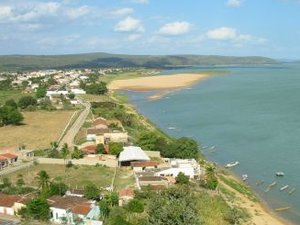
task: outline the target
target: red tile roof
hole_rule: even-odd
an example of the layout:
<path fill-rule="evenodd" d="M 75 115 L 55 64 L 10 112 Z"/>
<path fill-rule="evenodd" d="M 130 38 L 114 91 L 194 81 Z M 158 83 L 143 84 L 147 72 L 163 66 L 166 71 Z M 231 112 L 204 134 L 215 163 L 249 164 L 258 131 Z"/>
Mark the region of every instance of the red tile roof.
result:
<path fill-rule="evenodd" d="M 96 145 L 91 145 L 87 146 L 82 149 L 81 150 L 86 154 L 95 154 L 96 152 Z"/>
<path fill-rule="evenodd" d="M 5 154 L 0 154 L 0 156 L 5 157 L 11 159 L 19 158 L 17 157 L 19 156 L 9 153 L 3 153 Z"/>
<path fill-rule="evenodd" d="M 102 129 L 89 129 L 87 130 L 87 134 L 104 135 L 102 134 L 106 133 L 110 133 L 111 132 L 110 129 L 106 128 Z"/>
<path fill-rule="evenodd" d="M 134 162 L 131 162 L 131 167 L 157 167 L 158 163 L 153 161 L 138 161 Z"/>
<path fill-rule="evenodd" d="M 135 193 L 134 195 L 134 190 L 129 188 L 125 189 L 124 189 L 119 192 L 119 198 L 121 198 L 125 196 L 129 196 L 134 197 Z"/>
<path fill-rule="evenodd" d="M 19 201 L 22 197 L 20 196 L 11 195 L 11 196 L 3 194 L 0 194 L 0 206 L 10 208 L 14 206 L 14 203 Z"/>
<path fill-rule="evenodd" d="M 79 204 L 86 203 L 89 201 L 87 199 L 75 196 L 67 196 L 61 197 L 63 196 L 53 196 L 48 199 L 47 200 L 50 205 L 50 207 L 58 208 L 63 209 L 71 209 L 75 206 Z"/>
<path fill-rule="evenodd" d="M 73 213 L 83 215 L 89 215 L 87 214 L 91 211 L 91 207 L 92 208 L 90 203 L 85 203 L 77 205 L 72 209 Z"/>
<path fill-rule="evenodd" d="M 25 204 L 26 204 L 34 198 L 35 198 L 35 195 L 33 194 L 29 194 L 24 196 L 18 201 L 18 203 Z"/>
<path fill-rule="evenodd" d="M 103 118 L 99 118 L 97 119 L 93 122 L 94 127 L 95 126 L 99 125 L 103 125 L 107 126 L 108 124 L 107 120 L 106 120 Z"/>
<path fill-rule="evenodd" d="M 9 160 L 8 159 L 7 157 L 4 157 L 0 155 L 0 162 L 5 161 Z"/>

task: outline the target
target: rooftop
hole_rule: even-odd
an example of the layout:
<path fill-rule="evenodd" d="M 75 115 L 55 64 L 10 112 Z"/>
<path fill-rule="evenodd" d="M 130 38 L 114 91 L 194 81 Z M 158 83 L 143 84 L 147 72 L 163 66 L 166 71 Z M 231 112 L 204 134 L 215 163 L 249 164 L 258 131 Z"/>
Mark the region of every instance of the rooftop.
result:
<path fill-rule="evenodd" d="M 119 160 L 120 162 L 131 161 L 149 161 L 150 159 L 144 151 L 139 147 L 133 146 L 128 146 L 130 147 L 126 147 L 122 148 L 125 149 L 120 153 Z"/>

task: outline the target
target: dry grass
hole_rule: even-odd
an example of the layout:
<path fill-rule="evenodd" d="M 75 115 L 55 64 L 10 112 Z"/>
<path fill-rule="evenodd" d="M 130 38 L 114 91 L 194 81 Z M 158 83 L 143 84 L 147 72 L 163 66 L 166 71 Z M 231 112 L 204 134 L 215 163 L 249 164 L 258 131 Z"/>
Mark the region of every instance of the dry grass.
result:
<path fill-rule="evenodd" d="M 125 188 L 134 188 L 135 186 L 135 179 L 133 173 L 133 171 L 129 168 L 124 168 L 120 167 L 122 168 L 118 168 L 116 177 L 114 185 L 114 189 L 117 191 L 119 191 Z"/>
<path fill-rule="evenodd" d="M 52 112 L 42 111 L 37 111 L 33 112 L 24 112 L 23 114 L 25 119 L 23 120 L 24 125 L 18 126 L 12 126 L 0 127 L 0 149 L 14 148 L 23 143 L 27 148 L 32 149 L 43 149 L 49 147 L 51 141 L 56 141 L 67 124 L 69 120 L 74 112 L 72 111 L 56 111 Z"/>
<path fill-rule="evenodd" d="M 38 164 L 39 165 L 32 166 L 27 169 L 10 174 L 6 176 L 14 183 L 17 181 L 18 174 L 22 174 L 26 185 L 32 186 L 36 186 L 36 181 L 35 177 L 39 171 L 44 170 L 48 173 L 51 179 L 60 182 L 62 181 L 70 187 L 73 188 L 83 189 L 85 185 L 89 183 L 93 183 L 99 187 L 107 187 L 111 185 L 112 180 L 114 172 L 114 168 L 105 167 L 97 166 L 99 167 L 93 166 L 78 166 L 70 168 L 67 168 L 63 165 Z"/>

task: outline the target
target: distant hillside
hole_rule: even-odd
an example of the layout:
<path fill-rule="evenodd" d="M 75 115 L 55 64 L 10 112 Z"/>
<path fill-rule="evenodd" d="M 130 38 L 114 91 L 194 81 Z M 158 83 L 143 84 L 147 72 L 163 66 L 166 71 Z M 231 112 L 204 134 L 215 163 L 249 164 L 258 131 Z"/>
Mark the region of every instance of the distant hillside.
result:
<path fill-rule="evenodd" d="M 0 56 L 0 71 L 9 70 L 13 71 L 22 70 L 47 69 L 57 69 L 80 68 L 114 67 L 135 67 L 158 68 L 169 68 L 181 66 L 200 65 L 215 65 L 244 64 L 272 64 L 277 63 L 277 61 L 269 58 L 261 57 L 238 57 L 216 56 L 186 55 L 153 56 L 143 55 L 123 55 L 103 53 L 92 53 L 90 54 L 58 55 L 53 56 L 39 55 L 41 56 L 26 55 L 22 55 Z"/>

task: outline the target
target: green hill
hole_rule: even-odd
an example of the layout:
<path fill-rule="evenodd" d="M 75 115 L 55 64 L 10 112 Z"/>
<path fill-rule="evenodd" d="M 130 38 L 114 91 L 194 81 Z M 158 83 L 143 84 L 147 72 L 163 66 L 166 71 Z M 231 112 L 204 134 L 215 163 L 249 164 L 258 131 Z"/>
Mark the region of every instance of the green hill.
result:
<path fill-rule="evenodd" d="M 80 68 L 114 67 L 135 67 L 158 68 L 169 68 L 181 66 L 202 65 L 226 65 L 235 64 L 239 65 L 246 64 L 272 64 L 277 63 L 277 61 L 266 57 L 244 57 L 214 56 L 192 55 L 170 55 L 166 56 L 134 55 L 126 55 L 102 53 L 91 53 L 89 54 L 59 55 L 18 55 L 0 56 L 0 71 L 8 70 L 12 71 L 23 70 L 48 69 L 57 69 Z"/>

